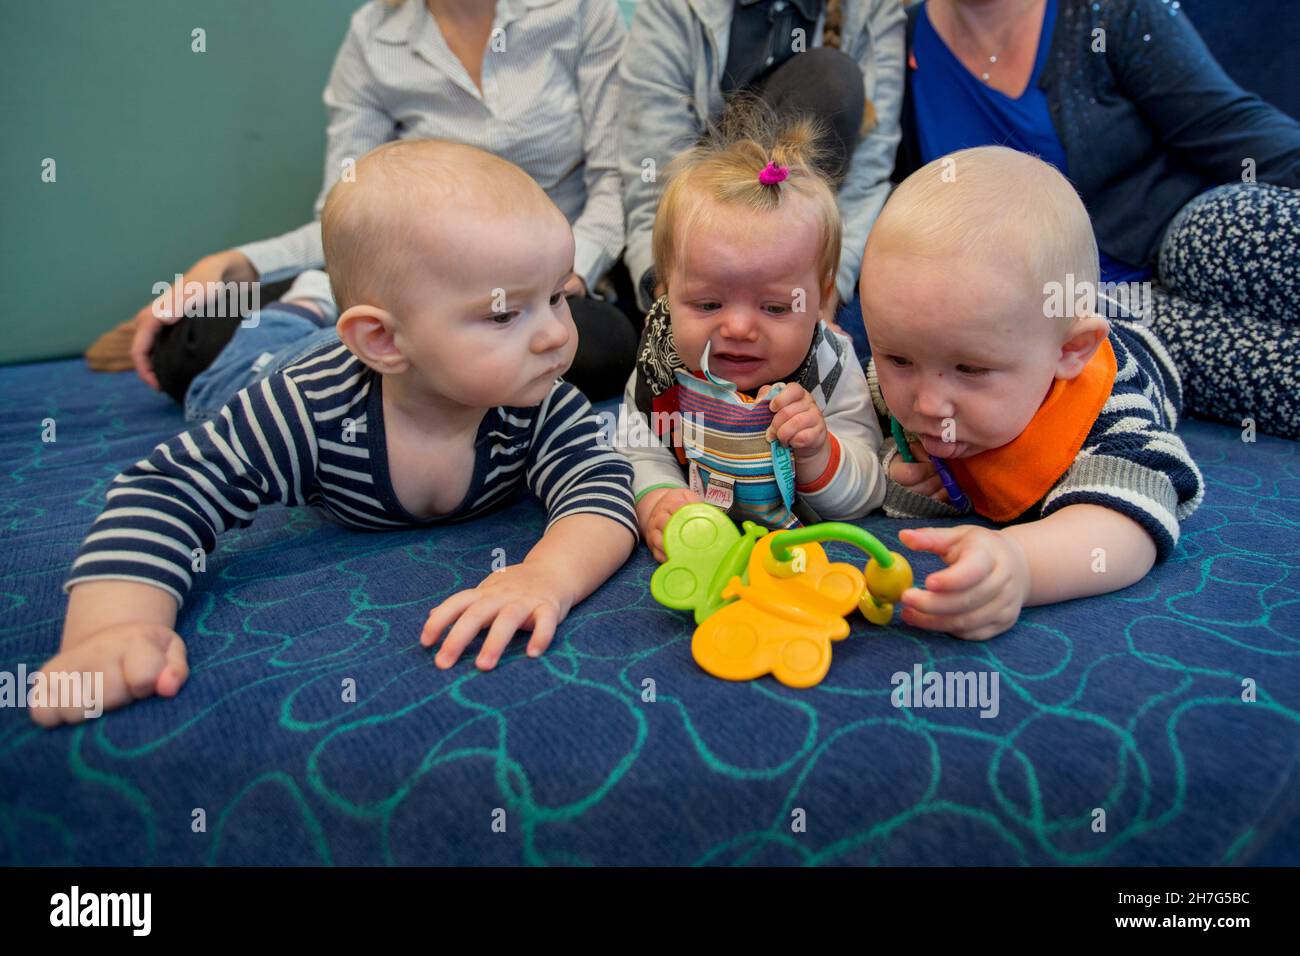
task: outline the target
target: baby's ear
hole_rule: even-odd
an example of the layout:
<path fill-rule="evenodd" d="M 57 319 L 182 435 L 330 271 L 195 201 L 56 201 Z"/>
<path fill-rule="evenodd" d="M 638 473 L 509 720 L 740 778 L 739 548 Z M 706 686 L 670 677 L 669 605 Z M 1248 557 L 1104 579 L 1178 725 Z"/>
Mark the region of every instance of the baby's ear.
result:
<path fill-rule="evenodd" d="M 380 308 L 368 305 L 357 305 L 349 308 L 337 319 L 337 330 L 342 343 L 365 364 L 380 374 L 400 373 L 409 367 L 409 362 L 402 353 L 395 340 L 395 320 L 391 314 Z"/>
<path fill-rule="evenodd" d="M 1078 376 L 1109 334 L 1109 322 L 1103 317 L 1093 314 L 1089 314 L 1074 320 L 1069 329 L 1065 340 L 1062 344 L 1055 378 L 1068 380 Z"/>

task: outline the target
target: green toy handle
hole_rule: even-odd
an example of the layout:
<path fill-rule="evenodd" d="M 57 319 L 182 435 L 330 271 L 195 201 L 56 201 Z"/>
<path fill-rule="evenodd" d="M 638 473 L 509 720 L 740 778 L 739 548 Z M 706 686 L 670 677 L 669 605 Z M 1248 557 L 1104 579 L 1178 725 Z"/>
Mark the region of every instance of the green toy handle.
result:
<path fill-rule="evenodd" d="M 916 460 L 910 449 L 905 433 L 900 423 L 897 418 L 891 415 L 890 420 L 891 434 L 895 441 L 900 456 L 905 463 L 914 463 Z"/>
<path fill-rule="evenodd" d="M 808 543 L 836 540 L 853 545 L 871 556 L 883 568 L 890 568 L 894 562 L 894 555 L 871 534 L 851 524 L 840 522 L 824 522 L 805 527 L 777 532 L 770 536 L 770 552 L 775 561 L 784 565 L 794 561 L 789 548 Z"/>

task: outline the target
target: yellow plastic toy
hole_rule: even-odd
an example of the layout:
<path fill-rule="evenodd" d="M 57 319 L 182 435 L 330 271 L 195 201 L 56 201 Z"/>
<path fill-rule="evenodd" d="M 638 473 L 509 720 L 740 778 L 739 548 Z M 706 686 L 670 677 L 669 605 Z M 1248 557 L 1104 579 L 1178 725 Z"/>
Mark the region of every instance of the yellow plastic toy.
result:
<path fill-rule="evenodd" d="M 888 624 L 898 597 L 912 584 L 911 568 L 902 556 L 887 550 L 875 537 L 851 524 L 829 522 L 770 534 L 748 521 L 743 536 L 721 510 L 706 504 L 690 504 L 676 511 L 665 530 L 666 561 L 652 576 L 651 592 L 661 604 L 683 610 L 694 609 L 698 626 L 691 645 L 694 658 L 709 674 L 728 680 L 750 680 L 771 672 L 780 683 L 799 688 L 815 686 L 825 677 L 831 662 L 831 641 L 842 640 L 851 631 L 845 616 L 857 606 L 872 623 Z M 830 561 L 818 541 L 838 540 L 855 545 L 872 556 L 864 572 L 847 563 Z"/>

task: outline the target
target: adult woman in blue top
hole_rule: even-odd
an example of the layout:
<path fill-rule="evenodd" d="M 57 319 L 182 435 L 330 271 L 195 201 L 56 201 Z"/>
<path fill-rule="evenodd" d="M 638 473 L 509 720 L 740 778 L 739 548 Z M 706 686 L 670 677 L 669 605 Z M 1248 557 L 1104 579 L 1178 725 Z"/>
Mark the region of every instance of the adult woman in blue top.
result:
<path fill-rule="evenodd" d="M 1300 439 L 1300 136 L 1300 124 L 1234 84 L 1214 60 L 1177 2 L 1169 0 L 931 0 L 909 12 L 907 81 L 896 180 L 935 158 L 965 147 L 997 143 L 1037 154 L 1067 173 L 1094 218 L 1104 283 L 1152 283 L 1145 317 L 1167 345 L 1184 378 L 1185 404 L 1191 412 L 1238 423 L 1250 420 L 1258 430 Z"/>

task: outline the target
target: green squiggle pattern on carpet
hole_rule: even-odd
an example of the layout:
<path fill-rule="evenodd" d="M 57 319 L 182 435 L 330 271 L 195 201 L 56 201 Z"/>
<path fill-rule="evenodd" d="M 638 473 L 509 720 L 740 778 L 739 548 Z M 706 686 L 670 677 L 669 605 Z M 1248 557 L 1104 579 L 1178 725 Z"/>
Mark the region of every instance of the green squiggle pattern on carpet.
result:
<path fill-rule="evenodd" d="M 872 630 L 858 618 L 822 686 L 797 692 L 768 680 L 736 685 L 709 679 L 691 661 L 689 619 L 653 603 L 646 589 L 653 564 L 643 551 L 567 620 L 540 661 L 513 647 L 495 672 L 479 673 L 468 660 L 441 672 L 416 640 L 430 607 L 488 573 L 497 547 L 518 562 L 543 529 L 543 512 L 527 499 L 476 523 L 421 532 L 359 534 L 334 527 L 310 510 L 273 510 L 223 540 L 177 626 L 187 641 L 192 677 L 175 700 L 149 700 L 74 729 L 40 732 L 19 709 L 0 709 L 0 864 L 472 864 L 889 865 L 894 864 L 1099 865 L 1300 863 L 1300 459 L 1293 444 L 1190 421 L 1182 432 L 1208 478 L 1207 502 L 1187 524 L 1176 556 L 1133 587 L 1107 597 L 1026 611 L 1014 631 L 978 645 L 899 626 Z M 58 586 L 115 473 L 181 426 L 179 411 L 126 376 L 93 376 L 73 362 L 0 369 L 11 412 L 0 420 L 0 525 L 7 529 L 0 557 L 0 670 L 37 667 L 55 649 L 65 600 Z M 997 673 L 1000 713 L 985 720 L 973 709 L 895 709 L 891 675 L 922 669 Z M 874 516 L 862 524 L 895 549 L 900 524 Z M 57 420 L 58 442 L 40 442 L 42 418 Z M 911 555 L 920 577 L 939 566 L 931 556 Z M 1241 700 L 1244 681 L 1256 684 L 1255 701 Z"/>

